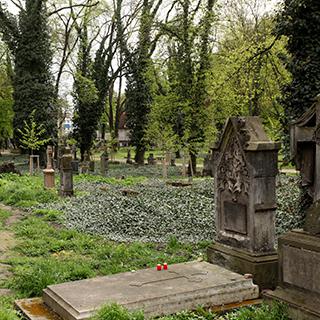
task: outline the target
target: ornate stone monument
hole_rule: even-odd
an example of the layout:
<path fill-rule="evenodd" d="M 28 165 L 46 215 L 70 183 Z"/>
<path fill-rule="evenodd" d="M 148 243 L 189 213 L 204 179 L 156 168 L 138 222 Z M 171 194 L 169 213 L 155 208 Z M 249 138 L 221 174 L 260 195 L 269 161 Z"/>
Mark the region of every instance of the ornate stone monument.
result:
<path fill-rule="evenodd" d="M 72 161 L 72 157 L 69 146 L 68 148 L 67 146 L 63 155 L 61 158 L 60 163 L 60 180 L 61 178 L 60 185 L 60 195 L 64 197 L 71 196 L 73 196 L 73 176 L 71 163 Z"/>
<path fill-rule="evenodd" d="M 213 263 L 217 263 L 233 271 L 243 274 L 252 274 L 255 283 L 261 288 L 271 288 L 276 285 L 277 273 L 277 254 L 274 249 L 275 235 L 275 218 L 276 202 L 275 189 L 276 183 L 278 152 L 280 145 L 269 140 L 258 117 L 229 118 L 220 141 L 214 149 L 216 162 L 215 173 L 216 229 L 217 234 L 216 241 L 208 250 L 208 260 Z"/>
<path fill-rule="evenodd" d="M 54 188 L 55 186 L 55 171 L 53 168 L 53 150 L 52 146 L 48 146 L 47 149 L 47 168 L 43 170 L 44 176 L 44 187 L 48 189 Z"/>
<path fill-rule="evenodd" d="M 317 102 L 290 127 L 291 139 L 291 152 L 297 168 L 300 172 L 302 180 L 302 185 L 307 188 L 313 202 L 310 208 L 306 210 L 306 222 L 303 230 L 294 230 L 285 234 L 279 238 L 279 286 L 275 292 L 269 292 L 264 296 L 286 302 L 289 306 L 290 316 L 294 319 L 320 319 L 320 211 L 320 100 L 319 96 Z"/>

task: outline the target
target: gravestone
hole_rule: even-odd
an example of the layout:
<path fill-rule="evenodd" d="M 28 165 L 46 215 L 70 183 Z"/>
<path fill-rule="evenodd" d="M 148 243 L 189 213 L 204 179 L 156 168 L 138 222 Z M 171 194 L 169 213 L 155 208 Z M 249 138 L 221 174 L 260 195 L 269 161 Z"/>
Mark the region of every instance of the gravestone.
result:
<path fill-rule="evenodd" d="M 44 176 L 44 187 L 48 189 L 54 188 L 55 186 L 55 171 L 53 168 L 53 148 L 50 146 L 48 146 L 47 149 L 47 165 L 46 169 L 43 170 Z"/>
<path fill-rule="evenodd" d="M 287 303 L 290 307 L 290 314 L 293 319 L 320 319 L 320 207 L 320 99 L 318 99 L 311 108 L 304 113 L 302 117 L 292 124 L 290 129 L 291 147 L 291 152 L 297 168 L 300 172 L 302 184 L 307 190 L 313 201 L 313 203 L 310 208 L 306 210 L 306 222 L 303 230 L 294 230 L 287 233 L 279 238 L 279 286 L 276 291 L 266 293 L 266 298 L 274 298 Z"/>
<path fill-rule="evenodd" d="M 71 149 L 73 158 L 71 164 L 73 173 L 76 174 L 80 173 L 79 172 L 79 160 L 77 158 L 77 149 L 75 145 L 73 145 Z"/>
<path fill-rule="evenodd" d="M 150 153 L 147 159 L 148 166 L 149 165 L 156 165 L 156 159 L 154 158 L 154 154 L 152 153 Z"/>
<path fill-rule="evenodd" d="M 127 152 L 126 163 L 128 164 L 132 164 L 133 162 L 131 158 L 131 151 L 129 148 Z"/>
<path fill-rule="evenodd" d="M 80 164 L 80 173 L 83 174 L 87 174 L 89 173 L 90 159 L 89 154 L 88 156 L 87 150 L 84 154 L 84 158 L 82 162 Z"/>
<path fill-rule="evenodd" d="M 107 171 L 108 171 L 109 163 L 109 155 L 107 151 L 105 151 L 101 154 L 100 159 L 100 165 L 101 175 L 106 175 Z"/>
<path fill-rule="evenodd" d="M 60 195 L 64 197 L 71 196 L 73 196 L 73 175 L 71 163 L 72 161 L 72 156 L 69 147 L 66 147 L 62 156 L 60 160 L 60 175 L 61 179 L 60 184 Z"/>
<path fill-rule="evenodd" d="M 276 183 L 278 152 L 280 145 L 269 140 L 258 117 L 241 117 L 228 119 L 220 141 L 214 149 L 216 162 L 215 171 L 216 233 L 217 231 L 216 242 L 208 250 L 208 260 L 213 263 L 217 263 L 229 269 L 242 274 L 252 274 L 255 282 L 262 289 L 275 287 L 277 278 L 277 254 L 274 247 L 275 243 L 275 218 L 276 202 L 275 189 Z"/>

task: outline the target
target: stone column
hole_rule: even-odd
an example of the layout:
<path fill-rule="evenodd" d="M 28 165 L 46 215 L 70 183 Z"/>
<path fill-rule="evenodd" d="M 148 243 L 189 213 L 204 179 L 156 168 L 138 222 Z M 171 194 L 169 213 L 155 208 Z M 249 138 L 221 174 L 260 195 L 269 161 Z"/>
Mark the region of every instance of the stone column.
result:
<path fill-rule="evenodd" d="M 259 285 L 260 289 L 275 287 L 277 279 L 277 254 L 274 247 L 275 239 L 275 221 L 276 199 L 275 189 L 276 183 L 278 152 L 280 145 L 269 140 L 258 117 L 245 117 L 241 118 L 230 118 L 227 122 L 221 139 L 214 151 L 216 160 L 215 173 L 216 233 L 217 231 L 216 242 L 208 250 L 208 261 L 219 264 L 233 271 L 243 274 L 252 274 L 255 283 Z"/>
<path fill-rule="evenodd" d="M 53 148 L 50 146 L 48 146 L 47 149 L 47 165 L 46 169 L 43 170 L 44 176 L 44 186 L 46 189 L 50 189 L 55 187 L 55 171 L 53 168 Z"/>
<path fill-rule="evenodd" d="M 71 163 L 72 161 L 72 156 L 70 150 L 71 149 L 67 147 L 66 149 L 65 147 L 65 152 L 61 158 L 60 168 L 61 172 L 60 191 L 60 195 L 64 197 L 71 196 L 73 196 L 74 193 L 73 188 L 73 176 Z"/>

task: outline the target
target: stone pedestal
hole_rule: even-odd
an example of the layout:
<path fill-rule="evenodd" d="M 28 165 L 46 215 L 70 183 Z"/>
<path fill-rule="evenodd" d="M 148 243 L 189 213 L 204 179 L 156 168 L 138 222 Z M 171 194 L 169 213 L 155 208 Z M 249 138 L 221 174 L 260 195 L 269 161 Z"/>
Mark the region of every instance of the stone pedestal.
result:
<path fill-rule="evenodd" d="M 290 308 L 290 313 L 296 320 L 304 319 L 309 320 L 320 319 L 320 236 L 313 236 L 301 230 L 294 230 L 279 238 L 279 286 L 274 292 L 268 291 L 265 295 L 266 298 L 273 298 L 284 302 L 288 304 Z"/>
<path fill-rule="evenodd" d="M 55 171 L 53 168 L 53 148 L 50 146 L 48 146 L 47 149 L 47 168 L 43 170 L 44 176 L 44 187 L 48 189 L 55 188 Z"/>
<path fill-rule="evenodd" d="M 55 188 L 55 170 L 53 169 L 45 169 L 43 170 L 44 176 L 44 186 L 46 189 L 50 189 Z"/>
<path fill-rule="evenodd" d="M 276 287 L 277 261 L 277 255 L 274 248 L 275 236 L 275 219 L 276 201 L 275 190 L 276 182 L 275 178 L 278 172 L 277 164 L 278 150 L 280 145 L 269 140 L 258 117 L 244 117 L 242 118 L 230 118 L 227 122 L 220 141 L 214 150 L 214 156 L 216 160 L 215 177 L 216 228 L 217 232 L 216 241 L 208 250 L 208 260 L 212 263 L 220 264 L 233 271 L 244 274 L 251 273 L 255 282 L 261 289 Z"/>
<path fill-rule="evenodd" d="M 212 262 L 240 274 L 252 274 L 254 278 L 254 283 L 258 284 L 260 288 L 275 288 L 278 278 L 278 257 L 277 253 L 254 253 L 232 247 L 217 242 L 210 245 L 207 251 L 208 261 Z"/>

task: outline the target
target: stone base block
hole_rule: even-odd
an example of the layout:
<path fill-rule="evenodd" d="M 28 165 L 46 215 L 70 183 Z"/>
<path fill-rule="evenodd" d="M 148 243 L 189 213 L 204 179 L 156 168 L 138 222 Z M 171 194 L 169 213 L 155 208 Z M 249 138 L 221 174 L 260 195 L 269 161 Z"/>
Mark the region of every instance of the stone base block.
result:
<path fill-rule="evenodd" d="M 319 307 L 320 303 L 320 299 L 313 296 L 311 297 L 309 293 L 299 290 L 291 288 L 284 288 L 279 287 L 274 291 L 269 290 L 263 293 L 263 298 L 268 301 L 273 300 L 286 303 L 288 306 L 288 311 L 290 319 L 299 320 L 320 320 L 320 309 Z"/>
<path fill-rule="evenodd" d="M 158 316 L 171 314 L 185 310 L 192 310 L 201 305 L 208 307 L 226 305 L 259 298 L 259 288 L 253 284 L 252 280 L 218 266 L 203 262 L 192 262 L 169 266 L 169 270 L 156 271 L 155 269 L 149 269 L 78 281 L 57 285 L 53 285 L 44 290 L 43 299 L 48 306 L 65 320 L 82 320 L 89 319 L 102 305 L 114 302 L 119 304 L 131 311 L 143 309 L 146 319 Z"/>
<path fill-rule="evenodd" d="M 237 273 L 244 274 L 252 274 L 254 283 L 259 286 L 260 290 L 267 289 L 273 289 L 277 286 L 278 272 L 278 256 L 276 253 L 262 254 L 258 254 L 252 253 L 216 242 L 209 247 L 207 251 L 208 261 L 211 263 L 217 264 Z"/>

